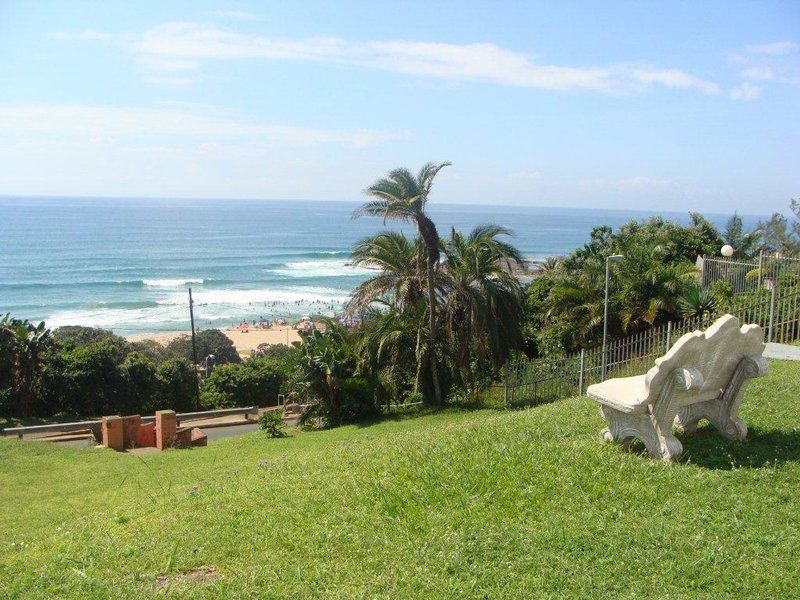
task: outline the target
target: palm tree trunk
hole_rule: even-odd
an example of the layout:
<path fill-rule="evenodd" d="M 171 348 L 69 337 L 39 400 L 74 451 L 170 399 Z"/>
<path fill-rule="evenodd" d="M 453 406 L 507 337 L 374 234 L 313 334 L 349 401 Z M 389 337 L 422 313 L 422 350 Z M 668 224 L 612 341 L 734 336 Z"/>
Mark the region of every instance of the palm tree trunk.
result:
<path fill-rule="evenodd" d="M 440 384 L 438 375 L 437 342 L 438 338 L 437 331 L 435 284 L 434 276 L 435 268 L 440 256 L 440 242 L 435 223 L 424 214 L 417 214 L 416 221 L 419 234 L 425 244 L 427 251 L 426 276 L 429 322 L 429 341 L 427 355 L 429 361 L 434 393 L 434 402 L 438 404 L 442 403 Z"/>
<path fill-rule="evenodd" d="M 434 263 L 429 258 L 427 266 L 427 289 L 429 308 L 429 326 L 430 338 L 428 352 L 428 359 L 430 363 L 431 374 L 433 382 L 434 392 L 434 401 L 437 405 L 442 403 L 440 384 L 438 375 L 438 371 L 436 349 L 437 331 L 435 294 L 434 275 Z"/>

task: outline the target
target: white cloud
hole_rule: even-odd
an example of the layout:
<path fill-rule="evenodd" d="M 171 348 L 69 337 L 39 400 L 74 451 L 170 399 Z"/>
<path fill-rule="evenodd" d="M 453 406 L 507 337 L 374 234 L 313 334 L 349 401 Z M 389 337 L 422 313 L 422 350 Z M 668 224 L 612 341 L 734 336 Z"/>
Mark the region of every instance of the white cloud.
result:
<path fill-rule="evenodd" d="M 160 60 L 170 67 L 180 67 L 182 61 L 186 61 L 186 69 L 196 69 L 196 61 L 250 58 L 320 62 L 370 68 L 416 76 L 438 78 L 454 81 L 485 81 L 503 85 L 558 90 L 586 89 L 608 93 L 629 93 L 645 91 L 657 85 L 672 88 L 695 89 L 705 93 L 718 93 L 718 86 L 678 69 L 665 69 L 642 63 L 625 63 L 602 66 L 577 67 L 538 64 L 525 54 L 509 50 L 490 43 L 456 44 L 404 41 L 351 42 L 336 37 L 322 37 L 299 39 L 277 38 L 239 33 L 209 25 L 192 22 L 173 22 L 160 25 L 145 32 L 137 45 L 137 50 L 146 65 L 157 70 Z"/>
<path fill-rule="evenodd" d="M 746 82 L 744 82 L 731 90 L 730 95 L 732 99 L 747 101 L 759 99 L 762 93 L 762 87 Z"/>
<path fill-rule="evenodd" d="M 195 112 L 157 108 L 105 107 L 79 105 L 43 105 L 12 108 L 0 108 L 0 134 L 19 136 L 25 138 L 34 136 L 87 139 L 106 139 L 121 136 L 206 136 L 247 138 L 275 141 L 288 145 L 304 145 L 337 144 L 355 148 L 362 148 L 410 138 L 410 132 L 402 131 L 321 129 L 296 126 L 246 122 Z"/>
<path fill-rule="evenodd" d="M 774 70 L 768 67 L 755 66 L 744 69 L 740 74 L 741 78 L 757 81 L 766 81 L 773 80 L 775 76 Z"/>
<path fill-rule="evenodd" d="M 790 41 L 783 41 L 781 42 L 777 42 L 759 45 L 751 45 L 746 47 L 746 51 L 755 54 L 763 54 L 776 56 L 783 55 L 795 52 L 800 51 L 800 44 Z"/>

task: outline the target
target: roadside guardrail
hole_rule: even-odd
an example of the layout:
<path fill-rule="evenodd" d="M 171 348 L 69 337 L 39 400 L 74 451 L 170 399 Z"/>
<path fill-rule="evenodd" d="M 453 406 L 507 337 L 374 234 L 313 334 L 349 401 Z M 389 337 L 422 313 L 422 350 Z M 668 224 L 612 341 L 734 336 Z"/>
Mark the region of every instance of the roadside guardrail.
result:
<path fill-rule="evenodd" d="M 0 429 L 0 436 L 16 436 L 21 439 L 25 435 L 31 435 L 47 433 L 60 433 L 74 431 L 90 430 L 99 432 L 101 425 L 101 420 L 80 421 L 82 422 L 60 423 L 33 426 L 15 427 Z M 178 425 L 182 421 L 186 421 L 198 419 L 215 418 L 236 415 L 243 415 L 247 417 L 251 415 L 258 415 L 258 406 L 183 413 L 177 413 Z M 146 423 L 155 421 L 155 416 L 144 416 L 141 423 Z"/>

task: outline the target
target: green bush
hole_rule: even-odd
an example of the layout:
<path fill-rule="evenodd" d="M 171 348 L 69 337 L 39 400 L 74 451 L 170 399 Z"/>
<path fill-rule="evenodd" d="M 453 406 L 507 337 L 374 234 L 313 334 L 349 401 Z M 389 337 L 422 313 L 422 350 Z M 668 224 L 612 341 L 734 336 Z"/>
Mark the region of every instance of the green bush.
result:
<path fill-rule="evenodd" d="M 277 404 L 277 397 L 286 378 L 270 360 L 253 357 L 240 363 L 217 366 L 203 383 L 202 396 L 204 405 L 219 408 L 225 408 L 239 406 L 269 406 Z"/>
<path fill-rule="evenodd" d="M 104 329 L 81 326 L 63 326 L 53 330 L 53 335 L 54 339 L 62 344 L 62 347 L 73 348 L 110 339 L 123 340 L 111 331 Z"/>
<path fill-rule="evenodd" d="M 240 363 L 241 359 L 230 339 L 221 331 L 217 329 L 202 330 L 196 334 L 197 362 L 203 362 L 206 357 L 213 354 L 215 366 L 230 363 Z M 174 358 L 183 358 L 191 362 L 193 358 L 191 335 L 183 335 L 171 341 L 165 349 L 166 356 Z"/>
<path fill-rule="evenodd" d="M 159 381 L 157 375 L 157 366 L 145 354 L 138 352 L 131 352 L 120 366 L 121 382 L 121 395 L 118 412 L 125 414 L 133 414 L 150 413 L 160 408 L 156 404 L 159 391 Z"/>
<path fill-rule="evenodd" d="M 124 341 L 118 338 L 108 338 L 88 344 L 54 352 L 46 363 L 42 373 L 42 391 L 45 414 L 65 413 L 92 416 L 99 416 L 119 413 L 130 406 L 130 399 L 125 389 L 125 380 L 120 366 L 127 356 L 127 348 Z"/>
<path fill-rule="evenodd" d="M 275 438 L 286 437 L 285 426 L 283 419 L 283 410 L 269 410 L 271 411 L 266 411 L 259 416 L 258 421 L 261 429 L 266 432 L 269 437 Z"/>
<path fill-rule="evenodd" d="M 174 358 L 165 361 L 157 368 L 158 394 L 154 410 L 173 410 L 177 412 L 189 412 L 197 409 L 196 392 L 196 373 L 194 367 L 189 361 L 179 358 Z"/>
<path fill-rule="evenodd" d="M 149 339 L 129 343 L 132 351 L 140 352 L 149 358 L 154 364 L 160 364 L 169 358 L 165 346 L 155 340 Z"/>

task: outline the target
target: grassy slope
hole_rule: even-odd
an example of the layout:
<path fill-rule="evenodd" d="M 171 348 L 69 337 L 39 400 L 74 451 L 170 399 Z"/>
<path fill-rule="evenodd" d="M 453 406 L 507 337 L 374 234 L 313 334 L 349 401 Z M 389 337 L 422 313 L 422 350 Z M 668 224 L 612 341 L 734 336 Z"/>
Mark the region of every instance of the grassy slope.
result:
<path fill-rule="evenodd" d="M 143 457 L 0 439 L 0 592 L 2 596 L 144 597 L 152 594 L 218 597 L 401 597 L 450 598 L 458 596 L 509 598 L 588 596 L 687 597 L 797 597 L 800 593 L 800 442 L 800 364 L 772 362 L 771 376 L 753 383 L 741 411 L 751 428 L 750 442 L 724 442 L 710 429 L 685 439 L 685 461 L 671 466 L 625 453 L 598 440 L 602 423 L 592 402 L 580 398 L 520 411 L 453 411 L 326 432 L 304 432 L 280 441 L 257 434 L 216 441 L 210 447 Z M 201 583 L 156 583 L 157 574 L 172 575 L 204 565 L 216 567 L 221 577 Z"/>

